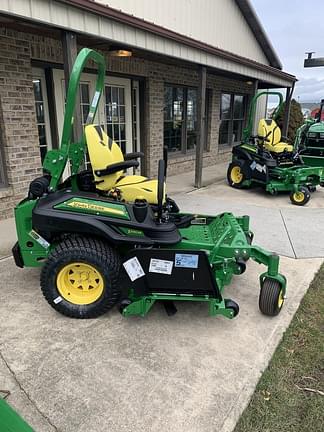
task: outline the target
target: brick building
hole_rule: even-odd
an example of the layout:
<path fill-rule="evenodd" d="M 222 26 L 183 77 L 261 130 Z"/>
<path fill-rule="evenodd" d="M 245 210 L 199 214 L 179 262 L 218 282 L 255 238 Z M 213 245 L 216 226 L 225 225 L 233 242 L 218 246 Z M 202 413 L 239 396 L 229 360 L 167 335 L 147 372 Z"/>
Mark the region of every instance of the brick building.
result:
<path fill-rule="evenodd" d="M 110 0 L 108 8 L 103 1 L 73 0 L 0 0 L 0 219 L 12 216 L 14 204 L 25 196 L 30 181 L 41 172 L 41 161 L 47 149 L 58 147 L 62 129 L 68 56 L 83 46 L 91 47 L 103 53 L 106 59 L 107 71 L 104 94 L 101 100 L 97 120 L 120 145 L 126 151 L 142 150 L 146 154 L 140 170 L 147 175 L 155 175 L 158 160 L 162 155 L 163 144 L 169 148 L 169 174 L 184 171 L 194 171 L 197 147 L 203 148 L 203 167 L 229 158 L 232 145 L 240 140 L 251 95 L 261 88 L 286 88 L 288 96 L 296 78 L 282 71 L 280 62 L 248 0 L 204 0 L 204 8 L 200 2 L 135 0 Z M 95 80 L 91 65 L 81 79 L 79 116 L 82 120 L 86 117 Z M 127 51 L 132 56 L 118 57 L 120 49 Z M 205 73 L 206 87 L 201 83 Z M 204 133 L 200 133 L 199 127 L 203 127 Z"/>

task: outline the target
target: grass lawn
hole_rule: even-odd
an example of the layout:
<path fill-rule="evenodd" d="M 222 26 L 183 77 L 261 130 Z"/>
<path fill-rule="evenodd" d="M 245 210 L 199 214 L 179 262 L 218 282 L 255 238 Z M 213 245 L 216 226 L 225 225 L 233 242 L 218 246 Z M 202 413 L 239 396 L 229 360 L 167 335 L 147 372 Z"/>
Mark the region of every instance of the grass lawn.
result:
<path fill-rule="evenodd" d="M 270 363 L 260 380 L 249 405 L 243 413 L 236 427 L 234 432 L 318 432 L 324 429 L 324 264 L 315 277 L 296 314 L 291 324 L 287 330 Z M 291 290 L 290 295 L 294 295 Z"/>

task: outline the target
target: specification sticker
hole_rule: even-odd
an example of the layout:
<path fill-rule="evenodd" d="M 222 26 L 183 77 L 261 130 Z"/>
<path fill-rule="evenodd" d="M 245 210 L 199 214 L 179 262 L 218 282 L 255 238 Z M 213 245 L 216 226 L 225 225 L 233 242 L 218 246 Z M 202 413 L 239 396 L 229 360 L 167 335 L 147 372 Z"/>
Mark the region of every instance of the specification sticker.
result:
<path fill-rule="evenodd" d="M 176 254 L 175 257 L 175 267 L 186 268 L 198 268 L 198 260 L 199 256 L 195 254 Z"/>
<path fill-rule="evenodd" d="M 123 265 L 128 275 L 132 282 L 136 280 L 145 275 L 145 273 L 137 257 L 134 257 L 130 259 L 123 263 Z"/>
<path fill-rule="evenodd" d="M 49 243 L 35 231 L 33 230 L 32 229 L 29 233 L 30 236 L 43 247 L 46 249 L 49 248 L 50 244 L 51 243 Z"/>
<path fill-rule="evenodd" d="M 157 259 L 152 257 L 150 261 L 149 272 L 156 273 L 171 275 L 172 270 L 173 266 L 173 261 Z"/>

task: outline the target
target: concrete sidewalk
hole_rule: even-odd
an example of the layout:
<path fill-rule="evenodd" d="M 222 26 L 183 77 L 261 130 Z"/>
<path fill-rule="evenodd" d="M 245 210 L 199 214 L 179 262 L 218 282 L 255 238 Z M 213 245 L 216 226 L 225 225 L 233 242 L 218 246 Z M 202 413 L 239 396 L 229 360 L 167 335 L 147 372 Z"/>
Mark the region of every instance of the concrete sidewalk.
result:
<path fill-rule="evenodd" d="M 235 279 L 225 292 L 226 297 L 235 299 L 240 305 L 240 315 L 234 320 L 208 317 L 206 305 L 187 302 L 179 306 L 179 313 L 170 319 L 158 304 L 145 319 L 136 317 L 125 319 L 115 309 L 99 319 L 82 321 L 66 318 L 56 313 L 45 301 L 39 289 L 39 269 L 16 269 L 12 259 L 0 260 L 1 285 L 0 296 L 0 315 L 1 387 L 11 391 L 8 401 L 39 432 L 55 431 L 66 432 L 116 432 L 127 431 L 168 432 L 226 432 L 231 431 L 248 401 L 262 372 L 265 368 L 322 260 L 297 260 L 282 258 L 281 267 L 289 281 L 287 302 L 281 314 L 274 318 L 264 317 L 258 310 L 258 275 L 264 269 L 249 261 L 247 273 Z"/>

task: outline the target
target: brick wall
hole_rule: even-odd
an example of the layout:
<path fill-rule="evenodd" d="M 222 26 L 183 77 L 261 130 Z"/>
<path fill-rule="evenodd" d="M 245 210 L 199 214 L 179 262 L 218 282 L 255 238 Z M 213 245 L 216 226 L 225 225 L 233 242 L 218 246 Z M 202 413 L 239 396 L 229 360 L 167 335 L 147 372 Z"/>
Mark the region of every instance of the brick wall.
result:
<path fill-rule="evenodd" d="M 30 181 L 41 172 L 32 82 L 31 59 L 62 64 L 63 60 L 61 41 L 54 39 L 15 31 L 10 29 L 0 28 L 0 112 L 1 142 L 4 147 L 9 187 L 0 190 L 0 219 L 12 216 L 12 207 L 25 195 Z M 198 86 L 198 74 L 196 70 L 169 64 L 160 63 L 134 57 L 122 59 L 109 58 L 106 53 L 107 72 L 146 77 L 145 111 L 146 171 L 148 175 L 156 176 L 158 160 L 162 157 L 163 139 L 163 122 L 164 88 L 165 83 L 192 86 Z M 214 75 L 207 75 L 207 86 L 211 91 L 211 100 L 209 118 L 209 151 L 204 153 L 204 167 L 228 159 L 230 155 L 229 149 L 218 149 L 218 134 L 221 91 L 247 93 L 252 92 L 252 88 L 246 84 Z M 168 173 L 172 174 L 194 170 L 195 160 L 194 153 L 174 155 L 170 157 Z"/>
<path fill-rule="evenodd" d="M 12 216 L 14 204 L 25 196 L 30 181 L 40 173 L 40 161 L 33 91 L 31 63 L 31 45 L 24 35 L 11 30 L 0 28 L 0 117 L 1 141 L 4 151 L 8 183 L 8 187 L 0 190 L 0 219 Z"/>

